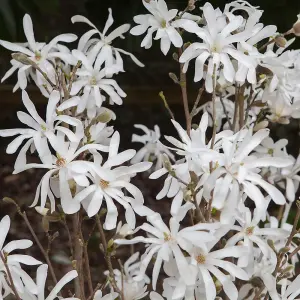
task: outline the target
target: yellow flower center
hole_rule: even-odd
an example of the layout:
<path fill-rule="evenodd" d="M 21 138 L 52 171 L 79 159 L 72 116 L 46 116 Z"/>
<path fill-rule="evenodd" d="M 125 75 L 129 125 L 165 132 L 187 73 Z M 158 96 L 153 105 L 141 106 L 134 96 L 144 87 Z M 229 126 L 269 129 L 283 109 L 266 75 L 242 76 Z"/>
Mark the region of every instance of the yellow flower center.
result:
<path fill-rule="evenodd" d="M 35 59 L 36 61 L 40 61 L 42 57 L 40 52 L 37 52 L 36 50 L 35 55 Z"/>
<path fill-rule="evenodd" d="M 59 157 L 56 162 L 56 166 L 59 167 L 64 167 L 66 163 L 66 160 L 64 159 L 65 158 Z"/>
<path fill-rule="evenodd" d="M 106 189 L 109 185 L 109 182 L 102 179 L 100 179 L 99 184 L 102 189 Z"/>
<path fill-rule="evenodd" d="M 164 28 L 166 28 L 167 24 L 167 23 L 164 19 L 161 23 L 161 27 Z"/>
<path fill-rule="evenodd" d="M 274 151 L 273 149 L 268 149 L 268 153 L 269 155 L 273 155 Z"/>
<path fill-rule="evenodd" d="M 90 81 L 90 85 L 96 85 L 97 84 L 97 80 L 94 76 L 92 77 L 91 77 Z"/>
<path fill-rule="evenodd" d="M 164 235 L 164 241 L 167 242 L 171 241 L 172 239 L 171 235 L 165 232 L 163 233 Z"/>
<path fill-rule="evenodd" d="M 254 231 L 254 226 L 250 227 L 248 227 L 245 231 L 246 234 L 248 235 L 252 235 Z"/>
<path fill-rule="evenodd" d="M 204 264 L 206 261 L 206 257 L 202 254 L 201 254 L 197 256 L 196 259 L 197 263 L 200 264 Z"/>

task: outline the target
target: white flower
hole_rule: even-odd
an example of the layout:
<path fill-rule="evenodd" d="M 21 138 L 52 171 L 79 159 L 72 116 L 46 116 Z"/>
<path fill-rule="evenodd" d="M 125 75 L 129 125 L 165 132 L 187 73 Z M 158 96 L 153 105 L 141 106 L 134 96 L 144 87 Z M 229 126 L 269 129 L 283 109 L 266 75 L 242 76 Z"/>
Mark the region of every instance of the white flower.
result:
<path fill-rule="evenodd" d="M 28 43 L 24 45 L 16 44 L 1 40 L 0 45 L 12 51 L 22 53 L 28 56 L 28 59 L 37 64 L 42 71 L 45 72 L 50 80 L 55 84 L 55 70 L 49 61 L 55 62 L 55 58 L 58 58 L 69 63 L 69 56 L 62 52 L 61 53 L 57 47 L 58 42 L 65 42 L 69 43 L 76 40 L 77 36 L 73 34 L 62 34 L 51 40 L 48 44 L 36 42 L 34 35 L 32 21 L 30 16 L 26 14 L 23 19 L 24 32 L 27 39 Z M 12 73 L 18 69 L 18 82 L 14 90 L 19 87 L 24 90 L 27 85 L 27 75 L 30 74 L 32 78 L 34 78 L 38 86 L 41 86 L 47 83 L 43 75 L 38 72 L 34 75 L 31 64 L 25 64 L 12 60 L 12 67 L 5 75 L 2 81 L 12 75 Z"/>
<path fill-rule="evenodd" d="M 182 47 L 183 41 L 181 36 L 177 29 L 178 28 L 182 28 L 189 32 L 195 32 L 199 30 L 198 24 L 191 20 L 190 20 L 183 15 L 181 19 L 176 19 L 178 13 L 177 9 L 168 10 L 167 3 L 163 0 L 153 0 L 147 1 L 143 0 L 144 7 L 151 13 L 146 15 L 139 15 L 134 17 L 134 20 L 138 25 L 131 29 L 130 33 L 134 35 L 143 35 L 147 30 L 147 34 L 141 43 L 141 47 L 148 49 L 152 46 L 152 37 L 155 31 L 156 33 L 155 40 L 161 39 L 160 47 L 161 45 L 161 51 L 166 55 L 170 48 L 171 44 L 178 48 Z"/>
<path fill-rule="evenodd" d="M 72 117 L 64 115 L 58 115 L 56 111 L 61 108 L 57 106 L 60 100 L 59 92 L 55 91 L 52 92 L 49 98 L 46 115 L 46 122 L 39 116 L 33 103 L 30 99 L 26 91 L 22 91 L 22 100 L 24 105 L 29 113 L 29 114 L 19 111 L 17 114 L 19 120 L 24 124 L 31 127 L 27 129 L 21 128 L 0 130 L 0 136 L 5 137 L 15 136 L 18 135 L 8 146 L 6 152 L 12 154 L 16 152 L 24 140 L 28 140 L 21 149 L 15 163 L 15 169 L 22 168 L 26 163 L 26 153 L 31 146 L 32 153 L 36 149 L 40 158 L 44 162 L 48 162 L 52 160 L 51 153 L 49 147 L 49 143 L 53 146 L 56 138 L 54 134 L 59 133 L 63 134 L 68 138 L 70 142 L 79 142 L 83 135 L 83 130 L 81 121 Z M 76 133 L 74 133 L 69 129 L 61 125 L 61 123 L 65 123 L 76 128 Z"/>
<path fill-rule="evenodd" d="M 112 15 L 112 11 L 109 7 L 109 15 L 102 33 L 97 29 L 95 25 L 86 18 L 82 16 L 78 15 L 75 16 L 71 19 L 73 23 L 82 22 L 88 24 L 92 29 L 87 32 L 80 38 L 78 46 L 78 50 L 88 54 L 88 58 L 92 60 L 96 60 L 98 65 L 99 64 L 105 63 L 105 69 L 108 74 L 119 72 L 124 72 L 123 65 L 123 60 L 120 54 L 124 54 L 130 56 L 133 61 L 140 67 L 144 67 L 144 65 L 132 54 L 119 48 L 113 47 L 111 44 L 117 37 L 124 38 L 123 34 L 127 32 L 130 28 L 130 24 L 125 24 L 120 26 L 111 32 L 110 34 L 106 35 L 108 30 L 114 22 Z M 94 35 L 98 35 L 101 39 L 95 38 L 91 39 Z"/>
<path fill-rule="evenodd" d="M 113 300 L 117 299 L 119 295 L 117 294 L 119 293 L 113 292 L 112 292 L 103 296 L 101 290 L 100 290 L 96 291 L 96 292 L 94 296 L 94 299 L 92 300 Z"/>
<path fill-rule="evenodd" d="M 136 154 L 130 163 L 137 163 L 143 161 L 156 161 L 155 170 L 161 169 L 163 165 L 163 154 L 166 154 L 173 162 L 175 159 L 174 155 L 163 145 L 159 141 L 161 136 L 159 127 L 155 124 L 154 131 L 149 129 L 143 125 L 137 124 L 133 126 L 144 131 L 145 135 L 141 136 L 134 134 L 132 136 L 132 142 L 137 142 L 145 144 Z"/>
<path fill-rule="evenodd" d="M 135 280 L 135 278 L 138 273 L 140 267 L 139 254 L 138 252 L 132 255 L 124 264 L 123 269 L 124 273 L 117 269 L 114 270 L 115 278 L 118 287 L 123 293 L 125 300 L 136 300 L 144 298 L 148 294 L 147 289 L 147 285 L 150 281 L 148 277 L 146 276 L 140 280 Z M 104 274 L 109 275 L 108 270 Z"/>
<path fill-rule="evenodd" d="M 238 300 L 238 291 L 232 280 L 229 275 L 233 276 L 243 280 L 248 280 L 249 278 L 248 274 L 242 269 L 231 262 L 224 260 L 224 258 L 231 257 L 235 258 L 239 258 L 246 255 L 245 247 L 235 246 L 214 251 L 199 249 L 194 249 L 191 260 L 192 265 L 196 266 L 198 271 L 198 275 L 203 281 L 205 286 L 206 300 L 214 300 L 216 296 L 216 288 L 214 283 L 213 278 L 210 274 L 211 273 L 219 280 L 223 287 L 225 294 L 232 300 Z M 226 275 L 218 269 L 220 268 L 224 270 L 230 274 Z"/>
<path fill-rule="evenodd" d="M 241 240 L 243 240 L 243 245 L 247 248 L 247 252 L 244 256 L 239 259 L 239 266 L 243 267 L 247 267 L 252 271 L 254 267 L 254 244 L 256 244 L 259 249 L 264 256 L 264 259 L 269 259 L 272 264 L 276 265 L 277 260 L 275 252 L 272 250 L 263 237 L 265 236 L 270 239 L 275 238 L 282 237 L 286 238 L 288 236 L 288 232 L 285 230 L 276 228 L 259 228 L 258 224 L 260 220 L 259 216 L 255 210 L 253 218 L 251 217 L 251 213 L 249 209 L 245 207 L 245 211 L 241 212 L 242 213 L 235 218 L 240 225 L 233 225 L 231 229 L 238 232 L 227 241 L 226 247 L 230 247 L 236 244 Z"/>
<path fill-rule="evenodd" d="M 75 202 L 82 203 L 87 212 L 88 216 L 94 216 L 101 208 L 103 199 L 105 200 L 107 208 L 107 213 L 104 227 L 108 230 L 114 229 L 116 226 L 118 211 L 113 201 L 114 200 L 123 206 L 126 210 L 125 215 L 126 221 L 132 229 L 135 227 L 135 215 L 131 205 L 131 198 L 127 196 L 122 192 L 122 188 L 126 189 L 133 197 L 136 201 L 142 205 L 144 200 L 141 192 L 137 187 L 130 183 L 131 176 L 138 172 L 142 172 L 150 168 L 151 163 L 144 162 L 127 167 L 125 166 L 119 166 L 132 158 L 136 154 L 135 150 L 128 150 L 118 153 L 120 138 L 119 132 L 115 132 L 111 139 L 108 158 L 103 164 L 101 156 L 94 154 L 95 160 L 91 167 L 89 178 L 93 182 L 77 194 L 74 198 Z M 101 174 L 110 174 L 110 178 L 108 181 L 107 176 L 103 177 Z"/>
<path fill-rule="evenodd" d="M 300 275 L 299 275 L 291 282 L 287 283 L 287 279 L 285 279 L 281 280 L 286 282 L 286 284 L 281 284 L 281 300 L 292 300 L 296 299 L 296 297 L 300 295 Z"/>
<path fill-rule="evenodd" d="M 19 295 L 21 296 L 23 300 L 30 300 L 34 299 L 43 300 L 53 300 L 57 298 L 61 299 L 76 300 L 80 300 L 77 298 L 69 297 L 67 298 L 59 297 L 58 294 L 64 286 L 78 276 L 78 274 L 76 270 L 71 271 L 69 272 L 61 278 L 57 284 L 51 289 L 51 291 L 47 297 L 45 297 L 45 287 L 47 275 L 48 267 L 48 265 L 42 264 L 37 270 L 36 279 L 37 289 L 37 293 L 34 294 L 29 291 L 25 290 L 23 294 Z"/>
<path fill-rule="evenodd" d="M 106 98 L 105 94 L 107 94 L 114 103 L 121 105 L 122 101 L 121 97 L 126 97 L 126 95 L 122 89 L 119 86 L 115 80 L 106 78 L 106 73 L 105 68 L 101 70 L 102 62 L 96 61 L 96 62 L 85 55 L 81 52 L 77 50 L 73 50 L 72 53 L 76 59 L 82 61 L 82 67 L 78 69 L 77 73 L 78 79 L 73 83 L 71 91 L 71 95 L 76 95 L 83 88 L 83 94 L 80 98 L 77 103 L 77 113 L 82 113 L 87 106 L 91 109 L 89 101 L 93 101 L 94 105 L 94 109 L 101 107 L 102 103 Z"/>
<path fill-rule="evenodd" d="M 213 75 L 218 75 L 221 64 L 223 67 L 223 73 L 226 80 L 230 82 L 234 82 L 235 72 L 231 59 L 231 56 L 240 63 L 245 65 L 250 69 L 254 69 L 251 59 L 234 47 L 233 43 L 245 41 L 249 37 L 249 33 L 245 31 L 237 34 L 231 34 L 242 25 L 244 19 L 240 16 L 232 16 L 226 24 L 226 16 L 220 16 L 219 11 L 214 9 L 210 3 L 206 3 L 203 8 L 203 12 L 207 25 L 196 33 L 203 41 L 203 43 L 194 43 L 189 46 L 180 57 L 179 61 L 185 64 L 184 70 L 186 71 L 191 60 L 196 58 L 195 65 L 195 82 L 205 78 L 205 82 L 206 90 L 211 93 L 214 90 Z M 204 73 L 204 65 L 208 59 L 208 65 L 205 77 Z"/>
<path fill-rule="evenodd" d="M 5 246 L 3 245 L 7 236 L 10 226 L 10 220 L 9 216 L 4 216 L 0 222 L 0 248 L 1 256 L 5 258 L 8 267 L 12 277 L 14 285 L 17 291 L 21 293 L 26 289 L 32 293 L 36 294 L 38 289 L 36 285 L 29 275 L 22 269 L 20 264 L 24 264 L 29 266 L 38 265 L 42 263 L 29 255 L 14 254 L 10 253 L 14 251 L 20 249 L 26 249 L 32 246 L 32 241 L 23 239 L 24 240 L 17 240 L 8 242 Z M 1 257 L 0 260 L 0 271 L 7 275 L 7 271 Z M 1 281 L 6 279 L 0 276 Z M 6 283 L 2 282 L 4 288 Z"/>
<path fill-rule="evenodd" d="M 195 283 L 195 274 L 189 265 L 181 250 L 190 251 L 194 245 L 195 246 L 206 248 L 205 243 L 213 241 L 215 239 L 212 233 L 215 229 L 219 227 L 219 223 L 211 224 L 202 223 L 190 227 L 186 227 L 179 231 L 180 223 L 174 218 L 170 218 L 170 228 L 163 222 L 161 217 L 157 212 L 147 217 L 149 223 L 145 223 L 137 229 L 145 230 L 151 236 L 146 238 L 141 236 L 136 237 L 130 240 L 115 240 L 115 243 L 124 245 L 133 244 L 141 242 L 149 245 L 141 261 L 141 265 L 140 272 L 136 279 L 141 278 L 145 275 L 145 272 L 153 256 L 157 253 L 152 275 L 152 281 L 153 289 L 155 290 L 158 277 L 163 261 L 168 261 L 174 256 L 179 272 L 186 284 L 190 285 Z M 209 231 L 210 233 L 203 231 L 205 230 Z"/>
<path fill-rule="evenodd" d="M 224 154 L 223 159 L 219 161 L 220 167 L 213 171 L 205 183 L 204 188 L 204 197 L 209 200 L 213 189 L 213 206 L 218 209 L 222 209 L 224 205 L 225 199 L 230 190 L 231 183 L 237 182 L 243 186 L 243 191 L 250 199 L 254 201 L 257 209 L 262 216 L 265 213 L 267 204 L 263 195 L 257 185 L 263 188 L 273 200 L 276 203 L 281 205 L 287 202 L 280 191 L 262 178 L 259 174 L 260 168 L 273 166 L 274 167 L 281 168 L 292 164 L 291 160 L 287 158 L 277 157 L 266 157 L 258 158 L 254 155 L 249 155 L 269 134 L 269 129 L 261 129 L 253 135 L 253 128 L 240 131 L 232 138 L 223 138 L 223 150 Z M 238 199 L 236 199 L 235 206 L 238 202 Z"/>
<path fill-rule="evenodd" d="M 219 153 L 217 151 L 221 146 L 223 137 L 227 137 L 232 135 L 232 131 L 224 131 L 216 135 L 215 140 L 215 144 L 211 147 L 211 141 L 207 142 L 206 137 L 206 132 L 208 125 L 208 114 L 204 113 L 197 129 L 192 129 L 189 136 L 186 131 L 182 128 L 178 122 L 171 120 L 180 137 L 182 141 L 180 141 L 173 137 L 169 136 L 165 136 L 166 140 L 172 144 L 177 148 L 167 147 L 173 150 L 180 156 L 184 156 L 189 165 L 189 169 L 199 175 L 203 169 L 209 169 L 209 162 L 214 162 L 220 159 Z"/>
<path fill-rule="evenodd" d="M 64 136 L 56 136 L 56 143 L 52 146 L 56 152 L 56 156 L 52 156 L 50 161 L 43 162 L 43 164 L 38 164 L 34 163 L 25 165 L 14 171 L 14 174 L 33 168 L 50 169 L 43 177 L 38 185 L 34 201 L 32 205 L 33 207 L 37 204 L 40 197 L 41 197 L 41 202 L 40 207 L 44 209 L 46 201 L 49 197 L 52 213 L 55 209 L 55 199 L 53 193 L 57 196 L 61 198 L 61 203 L 63 211 L 67 214 L 72 214 L 76 212 L 80 209 L 80 202 L 73 199 L 71 189 L 72 182 L 68 182 L 73 179 L 77 185 L 84 187 L 90 185 L 86 175 L 90 168 L 90 166 L 88 162 L 81 160 L 75 160 L 78 156 L 86 151 L 95 151 L 95 150 L 107 152 L 109 147 L 98 144 L 89 144 L 78 148 L 79 143 L 64 142 Z M 58 175 L 59 179 L 59 187 L 57 192 L 54 185 L 50 184 L 51 177 Z M 105 174 L 101 174 L 103 179 L 109 180 L 110 176 L 107 172 Z"/>
<path fill-rule="evenodd" d="M 282 179 L 286 180 L 286 185 L 281 187 L 285 188 L 286 194 L 287 199 L 292 202 L 295 200 L 295 197 L 298 190 L 300 181 L 300 177 L 298 174 L 300 171 L 300 154 L 296 159 L 291 156 L 288 157 L 293 161 L 293 164 L 290 166 L 282 169 L 279 176 L 275 176 L 274 180 L 275 182 L 279 181 L 279 183 Z"/>

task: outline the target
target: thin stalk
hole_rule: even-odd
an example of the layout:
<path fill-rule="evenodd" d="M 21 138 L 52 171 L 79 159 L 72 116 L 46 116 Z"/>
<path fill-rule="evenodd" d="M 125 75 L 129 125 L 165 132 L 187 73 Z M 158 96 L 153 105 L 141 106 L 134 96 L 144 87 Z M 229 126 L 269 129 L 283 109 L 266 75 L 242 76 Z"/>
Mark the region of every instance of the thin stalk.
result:
<path fill-rule="evenodd" d="M 13 291 L 14 294 L 17 299 L 17 300 L 21 300 L 21 299 L 14 284 L 13 279 L 11 273 L 7 264 L 7 261 L 4 256 L 2 252 L 0 250 L 0 254 L 1 260 L 2 260 L 6 270 L 6 272 L 10 282 L 9 285 Z"/>
<path fill-rule="evenodd" d="M 110 282 L 115 291 L 119 294 L 122 300 L 124 300 L 123 293 L 119 288 L 117 285 L 115 278 L 114 272 L 111 260 L 111 256 L 109 252 L 108 254 L 108 247 L 104 230 L 99 216 L 97 214 L 96 219 L 97 226 L 99 231 L 102 244 L 105 258 L 107 265 L 109 273 L 110 278 Z"/>
<path fill-rule="evenodd" d="M 57 284 L 57 278 L 55 274 L 54 269 L 48 254 L 43 247 L 40 242 L 32 227 L 30 222 L 28 218 L 27 217 L 26 212 L 24 212 L 22 213 L 18 207 L 18 212 L 19 214 L 24 220 L 35 241 L 44 257 L 48 265 L 50 272 L 52 278 L 55 284 Z"/>
<path fill-rule="evenodd" d="M 180 63 L 180 85 L 181 89 L 182 97 L 184 108 L 186 123 L 187 131 L 188 135 L 190 135 L 191 127 L 191 120 L 188 103 L 187 87 L 187 83 L 186 74 L 183 72 L 184 64 Z M 183 52 L 182 48 L 179 48 L 179 57 L 181 56 Z"/>
<path fill-rule="evenodd" d="M 78 277 L 74 279 L 75 297 L 82 299 L 84 299 L 83 285 L 82 281 L 82 261 L 83 251 L 82 242 L 80 239 L 80 232 L 79 228 L 80 224 L 79 219 L 79 213 L 75 213 L 77 214 L 72 215 L 73 238 L 74 251 L 74 255 L 73 259 L 74 261 L 74 265 L 78 273 Z"/>
<path fill-rule="evenodd" d="M 86 280 L 88 285 L 90 296 L 93 292 L 93 287 L 91 273 L 89 260 L 88 249 L 88 241 L 83 243 L 83 248 L 84 264 L 86 276 L 87 276 Z M 83 236 L 82 231 L 80 231 L 81 239 L 83 241 L 84 241 L 84 237 Z"/>

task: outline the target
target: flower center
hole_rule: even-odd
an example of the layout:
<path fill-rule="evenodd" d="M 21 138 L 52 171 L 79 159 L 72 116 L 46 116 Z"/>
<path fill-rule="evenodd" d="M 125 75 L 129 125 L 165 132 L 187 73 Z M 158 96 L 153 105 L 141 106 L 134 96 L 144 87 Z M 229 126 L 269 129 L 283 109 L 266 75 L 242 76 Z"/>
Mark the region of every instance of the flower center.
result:
<path fill-rule="evenodd" d="M 167 26 L 167 23 L 164 19 L 161 23 L 161 27 L 164 28 L 168 27 Z"/>
<path fill-rule="evenodd" d="M 172 236 L 169 234 L 165 232 L 163 233 L 164 235 L 164 241 L 167 242 L 171 241 L 172 240 Z"/>
<path fill-rule="evenodd" d="M 42 125 L 41 124 L 41 128 L 44 132 L 45 131 L 47 130 L 46 126 Z"/>
<path fill-rule="evenodd" d="M 36 61 L 40 61 L 42 57 L 40 52 L 37 52 L 36 50 L 35 55 L 35 59 Z"/>
<path fill-rule="evenodd" d="M 64 167 L 66 164 L 66 160 L 64 158 L 60 157 L 59 157 L 56 162 L 56 166 L 59 167 Z"/>
<path fill-rule="evenodd" d="M 268 153 L 269 155 L 273 155 L 274 151 L 273 149 L 268 149 Z"/>
<path fill-rule="evenodd" d="M 252 235 L 254 231 L 254 226 L 250 227 L 248 227 L 245 231 L 246 235 Z"/>
<path fill-rule="evenodd" d="M 90 85 L 96 85 L 97 84 L 97 80 L 94 76 L 92 77 L 91 77 L 90 81 Z"/>
<path fill-rule="evenodd" d="M 100 179 L 99 184 L 102 189 L 106 189 L 109 185 L 109 182 L 102 179 Z"/>
<path fill-rule="evenodd" d="M 200 264 L 204 264 L 206 261 L 206 257 L 202 254 L 201 254 L 197 256 L 196 259 L 197 263 Z"/>

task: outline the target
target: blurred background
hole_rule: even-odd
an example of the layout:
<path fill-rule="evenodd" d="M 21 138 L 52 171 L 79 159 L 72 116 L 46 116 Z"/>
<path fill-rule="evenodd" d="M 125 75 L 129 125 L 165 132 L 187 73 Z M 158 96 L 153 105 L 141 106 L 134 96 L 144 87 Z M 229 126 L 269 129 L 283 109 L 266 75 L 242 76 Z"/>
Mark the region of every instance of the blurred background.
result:
<path fill-rule="evenodd" d="M 125 58 L 125 67 L 126 73 L 119 75 L 115 78 L 128 95 L 122 107 L 113 107 L 118 117 L 114 127 L 121 132 L 122 142 L 122 148 L 131 148 L 140 146 L 130 144 L 133 124 L 141 123 L 152 128 L 156 124 L 160 125 L 164 133 L 173 134 L 174 132 L 163 104 L 158 96 L 159 92 L 163 91 L 178 121 L 183 121 L 184 116 L 181 104 L 180 90 L 167 75 L 170 71 L 178 74 L 178 66 L 172 58 L 172 51 L 166 57 L 160 52 L 159 43 L 155 42 L 150 50 L 140 49 L 141 37 L 135 37 L 128 34 L 125 40 L 117 40 L 117 46 L 135 54 L 147 67 L 139 68 L 130 60 Z M 109 6 L 113 9 L 113 14 L 115 21 L 113 28 L 125 23 L 133 24 L 132 17 L 138 14 L 146 12 L 140 0 L 0 0 L 0 39 L 15 42 L 25 42 L 22 23 L 22 19 L 25 13 L 31 14 L 37 41 L 49 41 L 58 34 L 71 32 L 80 36 L 88 30 L 88 26 L 82 23 L 72 24 L 70 19 L 73 15 L 80 14 L 85 16 L 93 22 L 101 31 L 107 19 Z M 12 175 L 15 156 L 5 154 L 5 149 L 10 140 L 0 139 L 0 199 L 5 196 L 11 197 L 17 200 L 20 205 L 28 206 L 32 202 L 37 185 L 44 171 L 35 170 L 16 175 Z M 300 11 L 300 0 L 250 0 L 250 4 L 260 6 L 265 12 L 262 19 L 265 25 L 276 24 L 279 32 L 286 32 L 297 19 L 297 15 Z M 12 95 L 12 88 L 16 81 L 16 76 L 12 76 L 9 80 L 0 85 L 0 128 L 16 128 L 20 125 L 16 117 L 16 111 L 23 110 L 19 91 Z M 297 156 L 299 149 L 299 122 L 293 122 L 288 126 L 275 126 L 272 130 L 272 135 L 277 138 L 289 138 L 289 151 Z M 149 180 L 145 176 L 137 178 L 136 184 L 140 186 L 147 202 L 150 206 L 156 202 L 155 196 L 161 185 Z M 40 114 L 44 115 L 46 100 L 35 87 L 31 86 L 27 89 L 31 98 L 35 102 Z M 0 48 L 0 79 L 9 68 L 10 52 Z M 41 224 L 41 218 L 35 217 L 29 210 L 29 216 L 34 223 L 38 234 L 44 243 L 48 243 Z M 16 238 L 25 238 L 27 233 L 23 229 L 24 224 L 16 221 L 11 233 Z M 64 263 L 62 257 L 69 255 L 62 252 L 61 256 L 56 256 L 66 246 L 62 243 L 56 245 L 56 252 L 52 254 L 59 264 L 69 264 L 67 259 Z M 10 205 L 1 203 L 0 216 L 9 213 L 17 220 L 21 220 Z M 187 0 L 167 0 L 169 8 L 185 9 Z M 189 87 L 189 98 L 191 103 L 194 101 L 199 84 L 194 84 L 192 79 Z M 230 1 L 218 0 L 211 0 L 212 5 L 222 8 Z M 300 48 L 300 39 L 291 48 Z M 160 202 L 159 210 L 164 211 L 164 204 Z M 188 74 L 193 77 L 193 70 Z M 94 259 L 96 260 L 99 254 L 95 254 Z M 200 6 L 206 2 L 202 1 Z"/>

